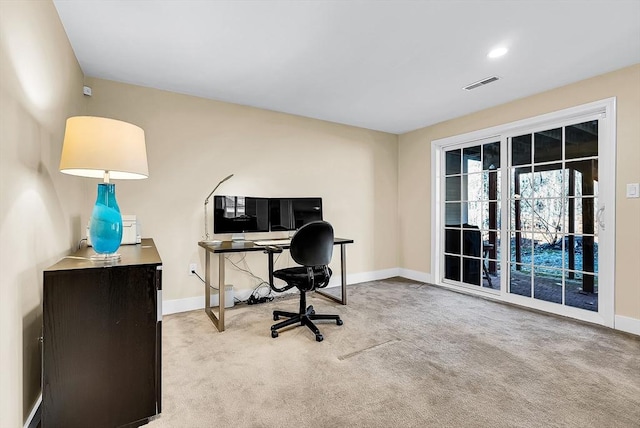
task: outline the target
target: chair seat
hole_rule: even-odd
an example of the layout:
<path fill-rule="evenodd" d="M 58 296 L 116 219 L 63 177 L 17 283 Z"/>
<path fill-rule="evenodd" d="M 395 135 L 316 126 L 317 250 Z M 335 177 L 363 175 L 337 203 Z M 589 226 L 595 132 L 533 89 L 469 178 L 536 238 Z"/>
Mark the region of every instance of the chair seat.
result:
<path fill-rule="evenodd" d="M 308 278 L 307 268 L 303 266 L 298 266 L 278 270 L 273 272 L 273 276 L 293 285 L 302 290 L 310 290 Z M 316 287 L 327 283 L 332 274 L 332 270 L 329 267 L 329 278 L 327 278 L 323 271 L 322 267 L 314 267 L 313 270 L 315 278 L 315 283 Z"/>

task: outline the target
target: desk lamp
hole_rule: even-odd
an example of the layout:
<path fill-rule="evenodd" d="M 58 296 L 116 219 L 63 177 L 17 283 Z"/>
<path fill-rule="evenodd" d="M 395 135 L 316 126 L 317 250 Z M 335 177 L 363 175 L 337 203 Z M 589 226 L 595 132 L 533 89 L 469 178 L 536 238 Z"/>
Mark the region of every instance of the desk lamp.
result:
<path fill-rule="evenodd" d="M 110 179 L 143 179 L 148 177 L 148 170 L 144 131 L 139 127 L 122 121 L 100 117 L 78 116 L 67 119 L 59 171 L 66 174 L 94 178 L 103 178 L 103 183 L 98 183 L 97 199 L 90 219 L 89 236 L 96 254 L 91 258 L 95 260 L 117 260 L 121 257 L 116 252 L 121 243 L 123 230 L 122 217 L 115 198 L 115 184 L 110 183 Z"/>
<path fill-rule="evenodd" d="M 234 174 L 230 174 L 230 175 L 221 180 L 214 188 L 207 197 L 204 202 L 204 214 L 205 236 L 205 242 L 210 242 L 210 236 L 208 231 L 207 210 L 207 206 L 209 202 L 211 197 L 220 185 L 234 176 Z"/>

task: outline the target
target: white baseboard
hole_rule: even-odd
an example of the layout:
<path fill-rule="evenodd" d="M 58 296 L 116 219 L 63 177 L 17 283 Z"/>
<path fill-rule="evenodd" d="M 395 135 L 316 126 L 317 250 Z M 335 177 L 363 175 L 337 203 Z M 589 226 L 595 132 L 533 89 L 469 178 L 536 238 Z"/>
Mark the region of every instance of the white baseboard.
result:
<path fill-rule="evenodd" d="M 195 297 L 187 298 L 170 300 L 166 300 L 162 302 L 163 307 L 162 310 L 163 315 L 167 315 L 177 313 L 185 312 L 204 308 L 204 304 L 205 300 L 204 296 L 197 296 Z M 212 296 L 212 300 L 215 300 L 216 306 L 218 301 L 217 296 Z"/>
<path fill-rule="evenodd" d="M 162 314 L 165 315 L 203 309 L 205 305 L 205 300 L 204 296 L 195 296 L 197 297 L 192 297 L 180 299 L 166 300 L 162 302 Z M 234 296 L 236 300 L 247 301 L 254 290 L 234 290 Z M 211 307 L 214 307 L 218 306 L 218 296 L 212 292 L 211 299 Z M 291 289 L 281 294 L 297 293 L 297 290 Z"/>
<path fill-rule="evenodd" d="M 395 276 L 399 276 L 399 268 L 392 268 L 383 270 L 350 274 L 347 275 L 347 284 L 357 284 L 365 282 L 380 280 L 390 278 Z M 340 286 L 341 282 L 341 278 L 338 272 L 334 271 L 333 276 L 329 283 L 328 287 L 333 287 Z"/>
<path fill-rule="evenodd" d="M 421 272 L 408 269 L 400 268 L 399 271 L 399 276 L 409 279 L 421 282 L 432 283 L 432 274 L 428 273 Z"/>
<path fill-rule="evenodd" d="M 167 300 L 162 301 L 162 311 L 163 315 L 185 312 L 204 308 L 204 296 L 198 296 L 181 299 Z M 347 284 L 353 284 L 390 278 L 395 276 L 399 276 L 399 268 L 393 268 L 384 270 L 352 274 L 347 275 Z M 244 301 L 248 299 L 253 290 L 234 290 L 236 299 Z M 340 275 L 335 272 L 327 288 L 340 286 L 341 280 Z M 211 300 L 211 306 L 218 306 L 218 297 L 212 293 Z M 284 293 L 297 293 L 296 289 L 291 289 Z"/>
<path fill-rule="evenodd" d="M 640 319 L 638 319 L 616 315 L 614 322 L 614 327 L 615 329 L 640 336 Z"/>

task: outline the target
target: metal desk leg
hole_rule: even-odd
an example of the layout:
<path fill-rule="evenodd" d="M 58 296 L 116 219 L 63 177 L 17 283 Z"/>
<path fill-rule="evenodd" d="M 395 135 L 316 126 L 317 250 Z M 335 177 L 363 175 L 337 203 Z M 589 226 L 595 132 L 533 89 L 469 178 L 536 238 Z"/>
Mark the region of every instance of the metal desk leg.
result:
<path fill-rule="evenodd" d="M 216 324 L 216 320 L 212 317 L 210 306 L 211 289 L 210 278 L 210 255 L 209 251 L 205 250 L 205 290 L 204 288 L 205 303 L 204 307 L 205 311 L 215 324 Z"/>
<path fill-rule="evenodd" d="M 219 312 L 219 321 L 218 330 L 221 332 L 225 330 L 225 318 L 224 320 L 225 311 L 225 258 L 224 254 L 219 254 L 219 278 L 218 282 Z"/>
<path fill-rule="evenodd" d="M 345 244 L 340 244 L 341 258 L 341 276 L 342 298 L 342 304 L 347 306 L 347 292 L 346 287 L 347 283 L 346 276 L 346 251 Z"/>
<path fill-rule="evenodd" d="M 322 290 L 316 290 L 316 292 L 328 298 L 344 305 L 347 305 L 346 274 L 346 251 L 345 244 L 340 244 L 341 260 L 341 298 L 336 297 Z"/>
<path fill-rule="evenodd" d="M 225 276 L 224 268 L 225 270 L 224 255 L 219 253 L 219 276 L 218 287 L 219 315 L 216 317 L 211 308 L 211 269 L 210 252 L 206 250 L 205 255 L 205 311 L 214 325 L 220 332 L 224 331 L 224 296 L 225 288 L 224 286 Z"/>

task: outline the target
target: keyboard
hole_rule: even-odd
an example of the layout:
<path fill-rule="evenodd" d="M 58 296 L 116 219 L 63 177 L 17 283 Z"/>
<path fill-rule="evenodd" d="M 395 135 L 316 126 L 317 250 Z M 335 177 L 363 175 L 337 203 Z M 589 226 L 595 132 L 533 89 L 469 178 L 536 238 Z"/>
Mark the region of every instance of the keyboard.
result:
<path fill-rule="evenodd" d="M 264 246 L 268 246 L 272 245 L 279 246 L 285 246 L 290 245 L 292 239 L 288 239 L 283 239 L 263 240 L 253 241 L 255 245 Z"/>

